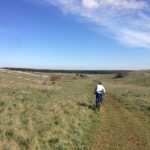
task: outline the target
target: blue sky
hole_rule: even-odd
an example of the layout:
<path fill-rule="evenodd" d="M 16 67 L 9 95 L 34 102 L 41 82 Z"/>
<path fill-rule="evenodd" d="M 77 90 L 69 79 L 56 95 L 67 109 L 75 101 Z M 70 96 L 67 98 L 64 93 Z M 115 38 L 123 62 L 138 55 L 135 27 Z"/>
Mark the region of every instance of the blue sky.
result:
<path fill-rule="evenodd" d="M 19 67 L 51 69 L 98 69 L 96 70 L 105 69 L 150 69 L 150 4 L 148 0 L 69 0 L 0 0 L 0 67 Z"/>

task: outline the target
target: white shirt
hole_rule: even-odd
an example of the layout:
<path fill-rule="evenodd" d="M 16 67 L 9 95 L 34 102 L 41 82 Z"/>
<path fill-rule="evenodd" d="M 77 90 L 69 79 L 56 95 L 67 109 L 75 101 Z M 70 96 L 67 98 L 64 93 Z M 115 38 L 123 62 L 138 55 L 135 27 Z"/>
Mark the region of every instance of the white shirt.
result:
<path fill-rule="evenodd" d="M 103 85 L 99 84 L 96 86 L 96 92 L 102 92 L 102 90 L 105 94 L 106 91 Z"/>

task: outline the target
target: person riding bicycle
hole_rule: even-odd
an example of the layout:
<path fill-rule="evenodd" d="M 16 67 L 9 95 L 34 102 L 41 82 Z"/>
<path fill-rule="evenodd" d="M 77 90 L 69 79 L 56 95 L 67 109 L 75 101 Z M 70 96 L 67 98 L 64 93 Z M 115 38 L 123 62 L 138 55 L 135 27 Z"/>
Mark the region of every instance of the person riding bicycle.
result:
<path fill-rule="evenodd" d="M 94 94 L 96 94 L 96 109 L 97 107 L 99 111 L 100 104 L 100 102 L 101 104 L 104 98 L 104 94 L 105 96 L 106 91 L 104 87 L 100 81 L 96 86 L 94 90 Z"/>

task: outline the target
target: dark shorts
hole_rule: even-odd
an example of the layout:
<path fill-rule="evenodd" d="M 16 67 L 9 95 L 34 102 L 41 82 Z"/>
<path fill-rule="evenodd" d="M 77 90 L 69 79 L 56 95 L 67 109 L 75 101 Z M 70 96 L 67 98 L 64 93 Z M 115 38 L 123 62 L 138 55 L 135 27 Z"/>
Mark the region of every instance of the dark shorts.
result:
<path fill-rule="evenodd" d="M 102 101 L 104 98 L 104 94 L 102 93 L 96 93 L 96 100 L 98 100 Z"/>

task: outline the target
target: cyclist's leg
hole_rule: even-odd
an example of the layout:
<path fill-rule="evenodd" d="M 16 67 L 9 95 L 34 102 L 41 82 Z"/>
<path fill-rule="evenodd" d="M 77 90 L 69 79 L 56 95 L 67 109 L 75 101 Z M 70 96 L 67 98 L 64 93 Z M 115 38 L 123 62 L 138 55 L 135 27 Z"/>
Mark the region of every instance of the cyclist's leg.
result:
<path fill-rule="evenodd" d="M 100 109 L 99 108 L 99 106 L 100 100 L 99 93 L 96 93 L 96 108 Z"/>
<path fill-rule="evenodd" d="M 98 111 L 100 111 L 100 94 L 98 94 Z"/>
<path fill-rule="evenodd" d="M 96 93 L 96 108 L 98 108 L 98 104 L 99 98 L 98 97 L 98 93 Z"/>
<path fill-rule="evenodd" d="M 104 94 L 101 93 L 100 96 L 100 103 L 101 101 L 101 104 L 104 99 Z"/>

